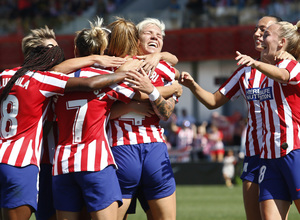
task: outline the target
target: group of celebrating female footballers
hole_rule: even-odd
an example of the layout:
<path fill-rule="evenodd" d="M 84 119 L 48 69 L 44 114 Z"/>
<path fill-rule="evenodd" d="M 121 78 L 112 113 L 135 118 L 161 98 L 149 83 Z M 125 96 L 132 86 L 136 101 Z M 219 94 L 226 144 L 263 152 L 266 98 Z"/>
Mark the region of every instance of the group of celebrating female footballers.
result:
<path fill-rule="evenodd" d="M 187 72 L 180 73 L 173 67 L 178 61 L 175 56 L 162 50 L 165 25 L 157 19 L 148 18 L 136 25 L 122 18 L 118 18 L 106 27 L 102 27 L 102 19 L 97 18 L 90 28 L 76 32 L 74 50 L 75 58 L 64 61 L 63 53 L 56 41 L 54 32 L 47 27 L 33 30 L 22 41 L 22 48 L 24 55 L 24 63 L 19 67 L 4 71 L 0 74 L 1 130 L 0 155 L 0 202 L 3 219 L 29 219 L 34 211 L 37 219 L 126 219 L 128 213 L 134 213 L 136 199 L 139 199 L 147 215 L 147 219 L 176 219 L 176 185 L 163 135 L 163 130 L 159 125 L 159 119 L 167 120 L 173 111 L 178 98 L 182 92 L 181 84 L 189 88 L 199 101 L 210 109 L 216 108 L 241 95 L 245 98 L 248 108 L 248 117 L 246 151 L 242 177 L 244 202 L 247 220 L 268 219 L 287 219 L 290 206 L 293 201 L 300 212 L 300 176 L 297 171 L 300 143 L 300 110 L 298 110 L 299 96 L 300 65 L 297 61 L 300 51 L 300 36 L 298 32 L 299 22 L 295 25 L 273 16 L 265 16 L 259 20 L 254 33 L 255 49 L 260 52 L 260 58 L 256 60 L 238 52 L 236 58 L 238 65 L 243 65 L 213 94 L 201 88 Z"/>

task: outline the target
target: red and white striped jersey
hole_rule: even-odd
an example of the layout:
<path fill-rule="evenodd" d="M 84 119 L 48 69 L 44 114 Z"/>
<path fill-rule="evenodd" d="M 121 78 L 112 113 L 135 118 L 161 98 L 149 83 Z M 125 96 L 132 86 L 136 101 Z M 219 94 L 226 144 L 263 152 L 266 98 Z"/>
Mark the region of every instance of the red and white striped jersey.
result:
<path fill-rule="evenodd" d="M 116 165 L 108 142 L 106 128 L 111 106 L 115 100 L 119 100 L 128 103 L 134 95 L 134 90 L 123 83 L 118 83 L 105 88 L 90 92 L 74 92 L 66 94 L 55 101 L 55 113 L 57 117 L 59 134 L 59 138 L 58 145 L 55 152 L 54 159 L 53 175 L 65 174 L 66 173 L 88 171 L 99 171 L 112 164 Z M 101 74 L 109 74 L 112 72 L 108 71 L 89 67 L 80 70 L 80 77 L 88 77 Z"/>
<path fill-rule="evenodd" d="M 39 166 L 40 162 L 40 155 L 43 131 L 43 125 L 49 104 L 50 97 L 57 94 L 63 94 L 67 81 L 69 77 L 60 73 L 46 72 L 33 72 L 29 71 L 24 75 L 19 78 L 14 85 L 6 100 L 1 103 L 1 113 L 0 117 L 1 121 L 0 161 L 0 163 L 3 163 L 19 167 L 23 167 L 31 164 Z M 0 75 L 0 84 L 1 82 L 0 92 L 2 92 L 10 78 L 14 75 L 18 68 L 3 71 Z"/>
<path fill-rule="evenodd" d="M 259 98 L 259 90 L 261 83 L 265 77 L 262 73 L 257 70 L 250 67 L 240 66 L 232 75 L 218 90 L 229 99 L 234 100 L 242 95 L 246 101 L 248 109 L 248 113 L 247 116 L 248 120 L 246 131 L 245 155 L 250 156 L 259 155 L 262 144 L 262 121 L 260 105 Z"/>
<path fill-rule="evenodd" d="M 290 74 L 290 78 L 288 83 L 280 83 L 268 78 L 264 80 L 261 86 L 259 95 L 262 109 L 263 129 L 264 134 L 261 158 L 271 159 L 282 157 L 294 150 L 300 148 L 300 85 L 299 87 L 300 79 L 300 64 L 296 61 L 285 60 L 275 65 L 281 68 L 288 70 Z"/>
<path fill-rule="evenodd" d="M 116 119 L 109 121 L 108 133 L 110 144 L 110 146 L 129 145 L 144 143 L 157 142 L 164 142 L 163 133 L 163 128 L 160 127 L 159 122 L 160 120 L 158 116 L 156 115 L 149 117 L 135 113 L 128 113 Z M 169 82 L 173 82 L 175 78 L 175 69 L 165 62 L 161 61 L 156 68 L 154 73 L 151 75 L 150 79 L 152 83 L 155 87 L 161 86 L 168 85 Z"/>

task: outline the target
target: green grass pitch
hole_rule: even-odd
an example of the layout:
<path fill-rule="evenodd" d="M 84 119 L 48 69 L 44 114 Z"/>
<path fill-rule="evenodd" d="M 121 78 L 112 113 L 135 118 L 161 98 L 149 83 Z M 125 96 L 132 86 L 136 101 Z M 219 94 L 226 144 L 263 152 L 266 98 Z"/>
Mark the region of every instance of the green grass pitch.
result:
<path fill-rule="evenodd" d="M 177 198 L 177 220 L 246 220 L 243 204 L 242 193 L 242 185 L 238 184 L 232 188 L 228 188 L 222 185 L 178 185 L 176 194 Z M 146 217 L 140 206 L 138 206 L 135 214 L 130 215 L 127 220 L 146 220 Z M 294 205 L 292 205 L 289 215 L 289 220 L 293 220 L 300 219 L 300 215 Z M 32 216 L 31 220 L 35 220 L 35 216 Z"/>

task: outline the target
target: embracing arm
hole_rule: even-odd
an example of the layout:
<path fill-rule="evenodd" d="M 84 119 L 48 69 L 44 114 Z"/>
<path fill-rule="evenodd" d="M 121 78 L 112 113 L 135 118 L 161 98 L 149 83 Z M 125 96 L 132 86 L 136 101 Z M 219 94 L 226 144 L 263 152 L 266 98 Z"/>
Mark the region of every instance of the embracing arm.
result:
<path fill-rule="evenodd" d="M 161 55 L 161 59 L 166 61 L 172 65 L 173 66 L 175 66 L 178 62 L 178 58 L 174 55 L 168 52 L 162 52 L 160 53 Z"/>
<path fill-rule="evenodd" d="M 121 72 L 117 74 L 116 73 L 110 74 L 99 75 L 87 78 L 74 77 L 70 77 L 68 80 L 65 88 L 65 92 L 78 91 L 90 91 L 100 89 L 106 87 L 124 80 L 126 76 L 126 72 Z"/>
<path fill-rule="evenodd" d="M 81 68 L 94 65 L 94 64 L 107 67 L 117 67 L 125 63 L 125 59 L 123 58 L 107 56 L 108 55 L 89 55 L 91 56 L 80 57 L 69 59 L 55 66 L 50 70 L 65 73 L 69 73 Z"/>
<path fill-rule="evenodd" d="M 250 66 L 258 70 L 268 77 L 276 81 L 281 83 L 285 83 L 289 81 L 290 74 L 289 73 L 286 69 L 281 68 L 274 66 L 276 65 L 269 64 L 259 61 L 255 60 L 249 56 L 241 54 L 242 53 L 236 52 L 237 53 L 237 57 L 234 59 L 238 60 L 237 66 L 238 65 L 243 65 Z"/>
<path fill-rule="evenodd" d="M 272 79 L 281 83 L 287 83 L 289 80 L 290 76 L 289 72 L 285 69 L 277 67 L 273 65 L 264 63 L 259 61 L 256 61 L 254 65 L 251 67 L 255 68 L 261 72 L 268 77 Z"/>
<path fill-rule="evenodd" d="M 175 96 L 179 98 L 182 94 L 182 86 L 179 84 L 177 80 L 175 81 L 170 85 L 168 86 L 163 86 L 157 87 L 157 88 L 162 96 L 165 98 L 168 98 L 173 96 L 174 93 L 175 95 Z"/>
<path fill-rule="evenodd" d="M 149 54 L 145 55 L 137 56 L 138 59 L 143 59 L 145 62 L 143 66 L 143 69 L 148 73 L 149 71 L 153 72 L 161 59 L 169 63 L 173 66 L 177 64 L 178 62 L 178 60 L 176 56 L 168 52 L 159 52 L 161 53 L 157 53 Z"/>
<path fill-rule="evenodd" d="M 175 101 L 172 97 L 167 100 L 164 99 L 159 92 L 152 84 L 150 80 L 146 74 L 142 69 L 140 73 L 136 71 L 131 71 L 127 74 L 132 78 L 126 78 L 126 81 L 133 84 L 132 87 L 135 89 L 140 90 L 140 91 L 149 95 L 149 101 L 150 99 L 152 105 L 155 112 L 162 120 L 166 120 L 169 118 L 173 111 L 175 106 Z"/>
<path fill-rule="evenodd" d="M 152 101 L 151 102 L 152 105 L 155 113 L 159 116 L 159 118 L 165 121 L 169 119 L 169 118 L 173 112 L 175 107 L 175 101 L 172 97 L 166 100 L 160 95 L 156 100 Z"/>

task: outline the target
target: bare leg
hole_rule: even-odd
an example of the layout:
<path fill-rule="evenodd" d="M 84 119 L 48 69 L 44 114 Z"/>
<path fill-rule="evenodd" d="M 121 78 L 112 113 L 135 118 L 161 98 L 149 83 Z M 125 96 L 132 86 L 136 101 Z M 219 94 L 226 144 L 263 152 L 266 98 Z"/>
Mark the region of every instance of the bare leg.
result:
<path fill-rule="evenodd" d="M 219 162 L 223 162 L 224 158 L 224 154 L 222 153 L 218 153 L 217 156 L 217 161 Z"/>
<path fill-rule="evenodd" d="M 151 210 L 152 209 L 148 209 L 146 213 L 147 217 L 147 220 L 154 220 Z"/>
<path fill-rule="evenodd" d="M 288 214 L 290 206 L 291 203 L 289 201 L 279 200 L 267 200 L 260 202 L 261 213 L 262 217 L 263 220 L 287 220 L 288 218 Z"/>
<path fill-rule="evenodd" d="M 57 210 L 56 213 L 57 219 L 60 220 L 80 220 L 80 212 L 73 212 L 63 211 Z"/>
<path fill-rule="evenodd" d="M 124 199 L 123 197 L 123 204 L 122 206 L 118 208 L 117 215 L 118 213 L 117 219 L 119 220 L 123 220 L 125 218 L 126 214 L 127 211 L 130 205 L 131 201 L 131 199 Z"/>
<path fill-rule="evenodd" d="M 3 216 L 3 220 L 29 220 L 32 214 L 32 208 L 33 207 L 26 205 L 11 209 L 3 208 L 2 211 Z"/>
<path fill-rule="evenodd" d="M 113 202 L 111 205 L 104 209 L 98 211 L 92 212 L 90 213 L 93 220 L 117 220 L 118 210 L 118 202 Z"/>
<path fill-rule="evenodd" d="M 258 220 L 262 219 L 260 213 L 258 198 L 259 192 L 259 188 L 258 184 L 245 180 L 243 183 L 243 189 L 244 205 L 246 213 L 247 219 L 248 220 Z"/>
<path fill-rule="evenodd" d="M 154 220 L 151 212 L 151 209 L 148 209 L 146 212 L 147 220 Z M 123 219 L 123 220 L 127 220 L 128 216 L 128 214 L 126 214 Z"/>
<path fill-rule="evenodd" d="M 55 213 L 54 215 L 49 218 L 48 220 L 57 220 Z"/>
<path fill-rule="evenodd" d="M 176 218 L 176 196 L 175 191 L 172 195 L 164 198 L 159 199 L 151 200 L 148 201 L 151 211 L 153 218 L 153 219 L 160 220 L 175 220 Z"/>

